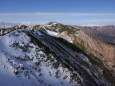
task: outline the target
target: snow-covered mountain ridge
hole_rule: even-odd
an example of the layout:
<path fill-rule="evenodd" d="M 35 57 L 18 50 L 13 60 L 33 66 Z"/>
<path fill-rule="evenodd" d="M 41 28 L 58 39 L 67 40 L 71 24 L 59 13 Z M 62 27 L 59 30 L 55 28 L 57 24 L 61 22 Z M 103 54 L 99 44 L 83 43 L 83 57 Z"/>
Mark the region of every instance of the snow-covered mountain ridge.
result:
<path fill-rule="evenodd" d="M 7 34 L 0 38 L 0 85 L 3 86 L 112 86 L 113 82 L 111 78 L 112 78 L 106 70 L 108 76 L 104 76 L 102 72 L 104 70 L 100 68 L 99 72 L 96 70 L 94 66 L 95 66 L 86 55 L 69 42 L 68 42 L 62 38 L 55 36 L 50 35 L 42 30 L 34 30 L 22 29 L 18 29 Z"/>
<path fill-rule="evenodd" d="M 83 50 L 76 47 L 77 45 L 76 46 L 69 42 L 75 42 L 76 38 L 80 37 L 84 39 L 83 35 L 76 32 L 82 32 L 82 31 L 78 29 L 68 25 L 64 25 L 59 23 L 53 22 L 55 23 L 51 22 L 45 25 L 27 26 L 24 25 L 18 26 L 16 26 L 11 28 L 3 31 L 5 31 L 5 33 L 0 38 L 0 62 L 1 64 L 0 69 L 0 73 L 1 77 L 0 80 L 0 84 L 4 86 L 15 86 L 18 82 L 18 86 L 24 85 L 25 86 L 113 86 L 115 82 L 114 80 L 115 80 L 110 71 L 106 68 L 101 60 L 96 57 L 93 57 L 86 54 Z M 5 83 L 6 81 L 10 84 Z"/>

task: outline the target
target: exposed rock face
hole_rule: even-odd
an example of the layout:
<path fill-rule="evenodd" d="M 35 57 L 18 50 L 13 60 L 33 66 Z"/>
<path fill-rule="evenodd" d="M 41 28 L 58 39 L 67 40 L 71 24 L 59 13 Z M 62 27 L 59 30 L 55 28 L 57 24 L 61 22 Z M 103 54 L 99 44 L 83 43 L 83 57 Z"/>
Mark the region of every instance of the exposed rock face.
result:
<path fill-rule="evenodd" d="M 60 36 L 71 42 L 73 42 L 74 38 L 71 36 L 70 35 L 68 32 L 69 31 L 63 31 L 62 33 L 58 34 Z"/>
<path fill-rule="evenodd" d="M 77 46 L 86 52 L 95 56 L 102 60 L 106 66 L 110 69 L 114 69 L 112 68 L 115 64 L 115 46 L 110 45 L 103 43 L 98 40 L 95 39 L 87 34 L 81 30 L 77 31 L 75 34 L 75 38 L 74 42 L 76 45 Z"/>

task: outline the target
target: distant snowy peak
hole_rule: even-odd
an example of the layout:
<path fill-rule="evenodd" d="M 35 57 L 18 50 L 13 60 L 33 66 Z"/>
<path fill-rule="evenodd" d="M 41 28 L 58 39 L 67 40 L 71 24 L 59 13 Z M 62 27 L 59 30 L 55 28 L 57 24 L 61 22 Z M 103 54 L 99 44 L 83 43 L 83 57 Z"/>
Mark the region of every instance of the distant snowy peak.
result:
<path fill-rule="evenodd" d="M 9 28 L 20 24 L 14 23 L 10 23 L 4 22 L 0 22 L 0 29 L 2 29 L 6 28 L 4 29 Z"/>

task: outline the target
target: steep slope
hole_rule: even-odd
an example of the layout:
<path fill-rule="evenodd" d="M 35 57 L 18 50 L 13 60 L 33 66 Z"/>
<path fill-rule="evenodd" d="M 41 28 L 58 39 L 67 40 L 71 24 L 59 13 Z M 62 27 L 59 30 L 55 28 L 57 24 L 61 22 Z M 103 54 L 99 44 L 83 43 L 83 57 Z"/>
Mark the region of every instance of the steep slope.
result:
<path fill-rule="evenodd" d="M 115 47 L 111 45 L 101 42 L 103 41 L 98 40 L 98 37 L 95 37 L 88 34 L 84 30 L 87 30 L 89 29 L 88 28 L 84 27 L 84 28 L 85 29 L 83 30 L 80 29 L 78 29 L 82 27 L 79 27 L 75 28 L 71 26 L 65 25 L 55 22 L 51 22 L 46 25 L 41 27 L 40 29 L 44 29 L 46 32 L 51 33 L 56 33 L 54 34 L 60 36 L 76 45 L 79 48 L 86 53 L 95 60 L 95 57 L 102 61 L 106 67 L 110 70 L 113 75 L 114 77 L 115 75 Z M 109 25 L 108 27 L 107 26 L 103 27 L 105 29 L 101 29 L 103 28 L 101 26 L 99 32 L 104 33 L 102 34 L 106 34 L 107 37 L 104 37 L 104 38 L 109 39 L 108 35 L 107 34 L 112 35 L 110 36 L 114 36 L 114 27 L 112 26 L 111 25 L 111 30 L 109 31 L 108 30 L 110 27 Z M 89 31 L 90 30 L 94 32 L 93 33 L 94 33 L 98 30 L 97 28 L 100 28 L 98 27 L 90 27 Z M 101 35 L 96 35 L 102 38 Z M 107 33 L 110 32 L 112 34 Z M 96 28 L 96 29 L 93 29 L 95 28 Z M 71 28 L 71 32 L 70 30 Z M 113 33 L 112 31 L 113 29 Z M 96 30 L 94 31 L 93 30 Z"/>
<path fill-rule="evenodd" d="M 76 32 L 75 37 L 74 43 L 77 47 L 81 48 L 84 52 L 86 52 L 91 56 L 96 56 L 97 57 L 104 62 L 104 63 L 108 68 L 108 69 L 112 71 L 114 75 L 114 71 L 115 59 L 115 47 L 111 45 L 106 44 L 100 41 L 95 39 L 84 32 L 85 31 L 80 30 Z"/>
<path fill-rule="evenodd" d="M 104 64 L 100 64 L 104 67 L 99 69 L 104 72 L 105 72 L 105 76 L 103 72 L 102 75 L 100 75 L 99 71 L 96 71 L 95 68 L 97 65 L 93 65 L 92 61 L 90 64 L 90 60 L 88 60 L 89 58 L 84 55 L 84 53 L 77 48 L 75 48 L 75 46 L 60 38 L 56 38 L 56 39 L 51 36 L 47 35 L 46 33 L 42 32 L 43 36 L 40 37 L 39 35 L 34 33 L 29 33 L 32 35 L 30 36 L 37 37 L 36 41 L 38 39 L 40 41 L 45 45 L 49 47 L 56 55 L 57 53 L 57 57 L 58 55 L 60 59 L 65 61 L 66 62 L 71 66 L 72 66 L 73 69 L 74 67 L 75 72 L 76 70 L 78 74 L 79 73 L 83 80 L 82 85 L 86 86 L 89 85 L 95 86 L 102 85 L 106 85 L 104 86 L 108 85 L 107 82 L 108 81 L 102 81 L 104 80 L 103 75 L 106 79 L 109 78 L 108 80 L 112 81 L 114 80 L 110 73 L 109 72 L 103 65 Z M 102 69 L 104 68 L 105 70 Z M 104 82 L 106 83 L 103 83 Z"/>
<path fill-rule="evenodd" d="M 19 86 L 23 85 L 28 86 L 34 85 L 37 86 L 46 86 L 50 85 L 57 86 L 76 86 L 80 85 L 87 86 L 107 86 L 112 85 L 113 81 L 111 74 L 109 74 L 109 70 L 105 72 L 109 75 L 105 76 L 100 72 L 95 69 L 95 65 L 91 62 L 90 63 L 89 57 L 77 48 L 74 45 L 59 37 L 55 37 L 48 34 L 40 30 L 30 31 L 32 30 L 17 30 L 12 32 L 11 32 L 0 39 L 0 53 L 1 58 L 0 60 L 1 64 L 0 68 L 1 70 L 0 75 L 2 76 L 0 79 L 0 83 L 3 85 L 7 85 L 6 81 L 8 81 L 9 85 L 14 86 L 18 83 Z"/>
<path fill-rule="evenodd" d="M 57 59 L 57 55 L 56 57 L 49 49 L 49 51 L 45 49 L 45 46 L 41 46 L 41 44 L 37 44 L 36 41 L 36 40 L 31 39 L 25 32 L 25 30 L 16 30 L 18 31 L 14 31 L 4 36 L 0 39 L 0 78 L 0 85 L 3 86 L 50 86 L 48 85 L 55 86 L 79 86 L 80 80 L 71 68 L 66 67 L 66 63 L 65 65 L 61 60 Z M 41 35 L 41 34 L 38 30 L 37 34 Z"/>
<path fill-rule="evenodd" d="M 115 40 L 114 35 L 114 30 L 115 30 L 114 26 L 110 26 L 98 27 L 79 27 L 75 28 L 71 26 L 70 25 L 71 29 L 71 31 L 74 33 L 70 33 L 69 28 L 70 30 L 69 26 L 64 25 L 66 26 L 66 30 L 65 28 L 64 31 L 58 32 L 59 33 L 56 35 L 58 35 L 73 43 L 74 44 L 79 48 L 86 53 L 95 60 L 95 57 L 101 60 L 104 64 L 111 72 L 113 75 L 114 77 L 115 75 L 115 46 L 109 45 L 111 44 L 106 44 L 106 43 L 99 40 L 98 39 L 100 36 L 100 38 L 105 39 L 103 38 L 107 39 L 105 40 L 110 39 L 110 40 L 107 41 L 112 42 L 111 39 L 109 38 L 109 34 L 111 37 L 112 35 Z M 56 32 L 58 31 L 56 31 L 52 29 L 60 30 L 58 29 L 63 29 L 63 25 L 59 23 L 51 22 L 47 24 L 50 25 L 45 27 L 49 27 L 49 30 L 52 31 Z M 96 36 L 89 35 L 91 34 L 86 33 L 86 32 L 88 29 L 90 33 L 91 32 L 93 31 L 92 35 L 94 33 L 96 33 L 96 35 Z M 106 34 L 105 35 L 105 37 L 101 35 Z M 97 33 L 99 33 L 100 35 L 97 35 Z M 48 32 L 47 29 L 46 31 Z M 54 27 L 55 25 L 55 29 Z M 83 29 L 80 29 L 81 28 Z M 98 36 L 98 37 L 96 37 L 97 36 Z"/>
<path fill-rule="evenodd" d="M 56 86 L 106 86 L 110 86 L 114 85 L 115 81 L 114 77 L 112 76 L 110 71 L 106 68 L 102 61 L 112 61 L 113 63 L 114 58 L 109 59 L 108 57 L 104 57 L 99 54 L 99 50 L 98 52 L 94 52 L 94 49 L 96 48 L 97 51 L 100 47 L 100 52 L 101 50 L 104 46 L 110 50 L 108 50 L 110 53 L 112 48 L 110 49 L 105 45 L 97 46 L 102 43 L 96 40 L 94 41 L 92 37 L 89 36 L 82 31 L 71 26 L 68 26 L 56 23 L 50 23 L 50 24 L 42 26 L 34 26 L 31 31 L 30 28 L 26 29 L 28 27 L 23 27 L 24 29 L 21 29 L 17 30 L 18 28 L 10 30 L 9 33 L 0 38 L 0 60 L 1 64 L 0 69 L 1 70 L 0 75 L 2 76 L 0 79 L 0 83 L 5 86 L 6 85 L 5 81 L 9 81 L 9 86 L 14 86 L 18 83 L 19 86 L 23 85 L 28 86 L 33 86 L 31 85 L 40 86 L 49 86 L 47 85 Z M 94 56 L 87 54 L 88 53 L 87 51 L 88 51 L 94 54 Z M 76 45 L 77 46 L 75 46 L 69 42 L 67 42 L 70 41 Z M 86 48 L 82 47 L 86 45 L 88 45 Z M 68 28 L 72 30 L 72 34 L 71 32 Z M 95 48 L 91 46 L 96 45 Z M 64 38 L 58 37 L 61 36 L 65 38 L 63 39 Z M 100 57 L 94 57 L 95 55 Z M 113 52 L 111 56 L 114 55 Z M 84 51 L 85 49 L 88 50 L 86 51 Z M 63 26 L 65 27 L 67 28 L 63 28 Z M 65 39 L 69 41 L 63 40 Z M 101 52 L 102 53 L 106 51 Z M 53 24 L 53 29 L 52 27 Z M 16 31 L 11 31 L 14 30 Z"/>

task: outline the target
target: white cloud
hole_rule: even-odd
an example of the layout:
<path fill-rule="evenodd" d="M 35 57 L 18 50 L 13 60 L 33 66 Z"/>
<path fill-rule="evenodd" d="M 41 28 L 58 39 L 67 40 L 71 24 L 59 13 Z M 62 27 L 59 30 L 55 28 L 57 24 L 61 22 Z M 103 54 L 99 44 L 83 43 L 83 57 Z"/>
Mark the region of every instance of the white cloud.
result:
<path fill-rule="evenodd" d="M 0 18 L 54 18 L 67 17 L 71 17 L 74 16 L 72 17 L 77 16 L 115 16 L 115 13 L 49 13 L 43 12 L 39 12 L 37 13 L 0 13 Z"/>
<path fill-rule="evenodd" d="M 57 21 L 61 22 L 65 24 L 81 25 L 106 25 L 111 24 L 115 25 L 115 13 L 55 13 L 43 12 L 39 12 L 37 13 L 0 13 L 0 19 L 7 22 L 9 21 L 10 22 L 12 21 L 20 23 L 21 21 L 22 23 L 20 24 L 41 24 L 52 21 L 53 19 L 53 21 Z M 90 17 L 94 18 L 95 19 L 89 19 L 87 20 L 82 18 L 85 16 L 85 18 Z M 71 20 L 71 17 L 75 17 L 74 21 L 72 18 Z M 67 19 L 67 21 L 63 20 L 66 19 Z M 97 18 L 98 16 L 98 19 L 95 18 Z M 110 19 L 105 19 L 108 18 Z M 99 19 L 100 18 L 102 19 Z M 42 22 L 44 23 L 41 23 Z"/>

